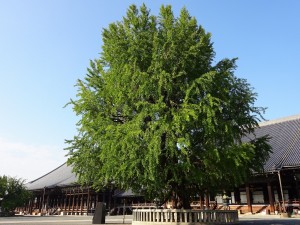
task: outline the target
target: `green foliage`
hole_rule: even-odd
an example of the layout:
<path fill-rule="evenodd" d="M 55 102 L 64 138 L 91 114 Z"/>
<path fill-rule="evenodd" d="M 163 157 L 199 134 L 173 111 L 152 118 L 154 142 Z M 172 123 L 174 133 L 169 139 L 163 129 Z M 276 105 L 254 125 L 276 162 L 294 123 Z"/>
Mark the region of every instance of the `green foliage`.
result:
<path fill-rule="evenodd" d="M 234 186 L 243 182 L 252 171 L 259 171 L 267 156 L 270 148 L 265 137 L 243 144 L 242 138 L 252 133 L 258 124 L 263 108 L 254 106 L 256 95 L 246 80 L 235 77 L 236 59 L 225 59 L 213 65 L 215 54 L 211 40 L 211 35 L 198 25 L 196 19 L 190 16 L 187 10 L 183 7 L 179 17 L 175 18 L 170 6 L 162 6 L 158 17 L 151 15 L 145 5 L 138 7 L 131 5 L 122 21 L 110 24 L 108 28 L 103 30 L 103 44 L 100 58 L 90 62 L 86 78 L 77 82 L 78 92 L 77 99 L 70 102 L 76 114 L 80 117 L 77 136 L 67 141 L 69 153 L 68 164 L 72 163 L 81 183 L 92 183 L 97 189 L 107 185 L 112 181 L 120 188 L 129 189 L 143 193 L 150 198 L 168 199 L 172 194 L 187 203 L 189 197 L 204 190 L 219 188 L 229 184 Z"/>
<path fill-rule="evenodd" d="M 30 192 L 25 188 L 24 184 L 24 180 L 5 176 L 0 176 L 0 199 L 2 199 L 0 202 L 2 204 L 0 204 L 2 211 L 6 212 L 10 212 L 14 210 L 16 207 L 20 207 L 24 205 L 30 198 Z"/>

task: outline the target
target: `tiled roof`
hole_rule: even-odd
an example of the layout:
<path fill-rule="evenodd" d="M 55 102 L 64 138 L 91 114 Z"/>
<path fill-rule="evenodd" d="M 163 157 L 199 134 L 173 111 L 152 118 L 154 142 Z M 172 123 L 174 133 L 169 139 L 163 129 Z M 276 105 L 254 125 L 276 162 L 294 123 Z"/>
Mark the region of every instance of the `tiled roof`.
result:
<path fill-rule="evenodd" d="M 269 134 L 271 138 L 269 142 L 272 147 L 273 153 L 270 154 L 270 157 L 264 166 L 265 172 L 269 172 L 285 168 L 294 167 L 300 167 L 300 115 L 296 115 L 276 120 L 267 121 L 267 122 L 260 123 L 260 128 L 256 129 L 255 133 L 257 137 Z"/>
<path fill-rule="evenodd" d="M 270 157 L 264 166 L 265 172 L 269 172 L 285 168 L 294 167 L 300 167 L 300 114 L 295 116 L 288 117 L 281 119 L 268 121 L 266 122 L 260 123 L 260 128 L 256 128 L 255 135 L 259 137 L 269 134 L 271 138 L 270 143 L 273 153 L 270 154 Z M 77 180 L 76 175 L 72 171 L 72 167 L 64 163 L 64 164 L 55 169 L 47 174 L 37 179 L 26 184 L 27 188 L 31 190 L 43 189 L 45 187 L 68 186 L 74 184 Z M 119 193 L 119 195 L 129 195 L 129 192 L 125 192 L 123 193 Z"/>
<path fill-rule="evenodd" d="M 26 184 L 26 187 L 30 190 L 36 190 L 45 188 L 50 188 L 58 186 L 68 186 L 74 184 L 77 180 L 76 176 L 72 171 L 72 167 L 67 165 L 65 162 L 63 165 L 62 165 L 50 172 L 41 177 Z"/>

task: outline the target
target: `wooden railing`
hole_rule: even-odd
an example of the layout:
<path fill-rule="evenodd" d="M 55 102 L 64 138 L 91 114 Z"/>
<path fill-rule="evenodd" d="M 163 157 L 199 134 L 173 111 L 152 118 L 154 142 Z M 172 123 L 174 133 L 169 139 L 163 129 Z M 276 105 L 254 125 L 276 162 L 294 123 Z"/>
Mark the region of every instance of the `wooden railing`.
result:
<path fill-rule="evenodd" d="M 191 210 L 169 209 L 133 209 L 133 216 L 132 225 L 140 225 L 152 223 L 158 223 L 160 224 L 165 223 L 169 225 L 174 224 L 205 224 L 203 223 L 212 224 L 210 223 L 219 224 L 234 224 L 238 222 L 238 212 L 235 210 Z"/>

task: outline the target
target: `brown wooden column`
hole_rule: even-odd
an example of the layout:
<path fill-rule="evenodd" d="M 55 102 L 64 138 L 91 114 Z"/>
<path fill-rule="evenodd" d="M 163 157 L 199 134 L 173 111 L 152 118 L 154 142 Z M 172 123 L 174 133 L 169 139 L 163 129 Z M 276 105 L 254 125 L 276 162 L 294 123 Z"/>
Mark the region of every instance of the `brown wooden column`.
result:
<path fill-rule="evenodd" d="M 33 210 L 34 198 L 31 198 L 28 212 L 31 216 Z"/>
<path fill-rule="evenodd" d="M 72 210 L 71 214 L 73 215 L 74 209 L 75 197 L 75 193 L 73 188 L 72 199 Z"/>
<path fill-rule="evenodd" d="M 209 194 L 207 190 L 205 193 L 205 208 L 208 209 L 209 209 Z"/>
<path fill-rule="evenodd" d="M 93 208 L 95 209 L 97 205 L 97 195 L 98 194 L 94 193 L 94 207 Z"/>
<path fill-rule="evenodd" d="M 63 202 L 63 210 L 66 211 L 67 201 L 67 190 L 64 195 Z"/>
<path fill-rule="evenodd" d="M 69 200 L 68 198 L 68 210 L 67 214 L 69 215 L 71 204 L 71 188 L 68 196 Z"/>
<path fill-rule="evenodd" d="M 96 204 L 96 206 L 99 201 L 99 192 L 97 192 Z"/>
<path fill-rule="evenodd" d="M 60 195 L 59 204 L 59 208 L 62 210 L 64 202 L 64 197 L 63 192 L 61 196 Z"/>
<path fill-rule="evenodd" d="M 44 187 L 43 191 L 42 204 L 41 209 L 45 208 L 44 207 L 45 203 L 45 193 L 46 189 Z M 39 211 L 42 212 L 41 210 Z"/>
<path fill-rule="evenodd" d="M 90 190 L 88 186 L 88 190 L 87 203 L 87 214 L 89 212 L 90 206 Z"/>
<path fill-rule="evenodd" d="M 248 208 L 248 212 L 249 212 L 253 213 L 252 206 L 251 196 L 249 184 L 247 184 L 246 187 L 246 195 Z"/>
<path fill-rule="evenodd" d="M 240 192 L 239 188 L 235 188 L 234 191 L 234 197 L 235 201 L 234 204 L 241 204 Z"/>
<path fill-rule="evenodd" d="M 47 196 L 45 210 L 47 211 L 48 210 L 49 200 L 49 194 L 48 192 Z"/>
<path fill-rule="evenodd" d="M 102 194 L 102 201 L 106 203 L 106 191 L 103 191 Z"/>
<path fill-rule="evenodd" d="M 203 194 L 201 193 L 199 198 L 200 202 L 200 209 L 203 209 L 204 208 L 203 199 Z"/>
<path fill-rule="evenodd" d="M 109 199 L 107 200 L 109 200 L 108 205 L 109 203 L 108 208 L 110 210 L 111 210 L 111 206 L 112 194 L 113 192 L 112 187 L 110 187 L 109 192 L 109 197 L 108 195 Z"/>
<path fill-rule="evenodd" d="M 62 196 L 60 195 L 57 196 L 57 201 L 56 208 L 61 208 L 62 202 Z"/>
<path fill-rule="evenodd" d="M 64 211 L 67 211 L 67 204 L 68 200 L 67 189 L 65 190 L 64 203 Z"/>
<path fill-rule="evenodd" d="M 41 210 L 40 209 L 40 197 L 38 196 L 37 195 L 35 205 L 35 209 Z M 36 213 L 36 210 L 35 211 Z"/>
<path fill-rule="evenodd" d="M 43 205 L 43 193 L 41 197 L 40 195 L 39 202 L 39 213 L 41 213 Z"/>
<path fill-rule="evenodd" d="M 273 213 L 275 213 L 274 200 L 273 192 L 272 187 L 270 182 L 269 181 L 267 185 L 268 195 L 270 207 L 270 211 Z"/>
<path fill-rule="evenodd" d="M 75 196 L 76 209 L 75 210 L 76 216 L 79 209 L 79 193 L 77 192 Z"/>
<path fill-rule="evenodd" d="M 299 200 L 300 196 L 299 189 L 298 180 L 296 174 L 294 176 L 295 181 L 296 195 L 296 200 L 299 201 L 299 206 L 297 207 L 300 207 L 300 198 Z"/>
<path fill-rule="evenodd" d="M 95 202 L 95 194 L 94 191 L 91 195 L 90 205 L 92 205 L 89 207 L 94 208 L 95 208 L 95 204 L 94 206 Z"/>
<path fill-rule="evenodd" d="M 80 215 L 82 215 L 83 208 L 84 194 L 83 195 L 84 190 L 82 190 L 81 197 L 80 211 Z"/>
<path fill-rule="evenodd" d="M 86 193 L 84 197 L 84 208 L 86 211 L 87 213 L 88 205 L 88 193 Z"/>

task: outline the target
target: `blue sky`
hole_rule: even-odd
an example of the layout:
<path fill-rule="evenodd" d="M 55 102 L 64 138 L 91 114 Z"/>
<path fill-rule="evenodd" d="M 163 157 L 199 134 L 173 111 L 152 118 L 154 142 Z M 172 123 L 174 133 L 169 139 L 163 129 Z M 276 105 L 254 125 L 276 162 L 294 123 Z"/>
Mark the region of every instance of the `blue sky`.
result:
<path fill-rule="evenodd" d="M 255 0 L 243 1 L 233 0 L 221 1 L 217 0 L 171 1 L 142 1 L 112 0 L 108 1 L 50 0 L 0 0 L 0 78 L 1 82 L 0 97 L 0 175 L 4 174 L 32 180 L 55 168 L 65 162 L 64 140 L 72 138 L 76 131 L 75 125 L 78 120 L 70 107 L 64 108 L 69 99 L 76 97 L 76 80 L 84 77 L 90 60 L 98 57 L 101 50 L 101 32 L 108 24 L 122 19 L 129 5 L 133 3 L 140 5 L 144 2 L 156 16 L 162 4 L 172 4 L 175 15 L 179 14 L 180 9 L 185 6 L 189 11 L 207 31 L 212 33 L 212 37 L 216 54 L 216 61 L 226 57 L 239 57 L 236 75 L 248 80 L 258 94 L 257 105 L 268 107 L 265 115 L 266 119 L 273 119 L 292 115 L 300 113 L 299 71 L 300 59 L 300 1 L 294 0 Z"/>

